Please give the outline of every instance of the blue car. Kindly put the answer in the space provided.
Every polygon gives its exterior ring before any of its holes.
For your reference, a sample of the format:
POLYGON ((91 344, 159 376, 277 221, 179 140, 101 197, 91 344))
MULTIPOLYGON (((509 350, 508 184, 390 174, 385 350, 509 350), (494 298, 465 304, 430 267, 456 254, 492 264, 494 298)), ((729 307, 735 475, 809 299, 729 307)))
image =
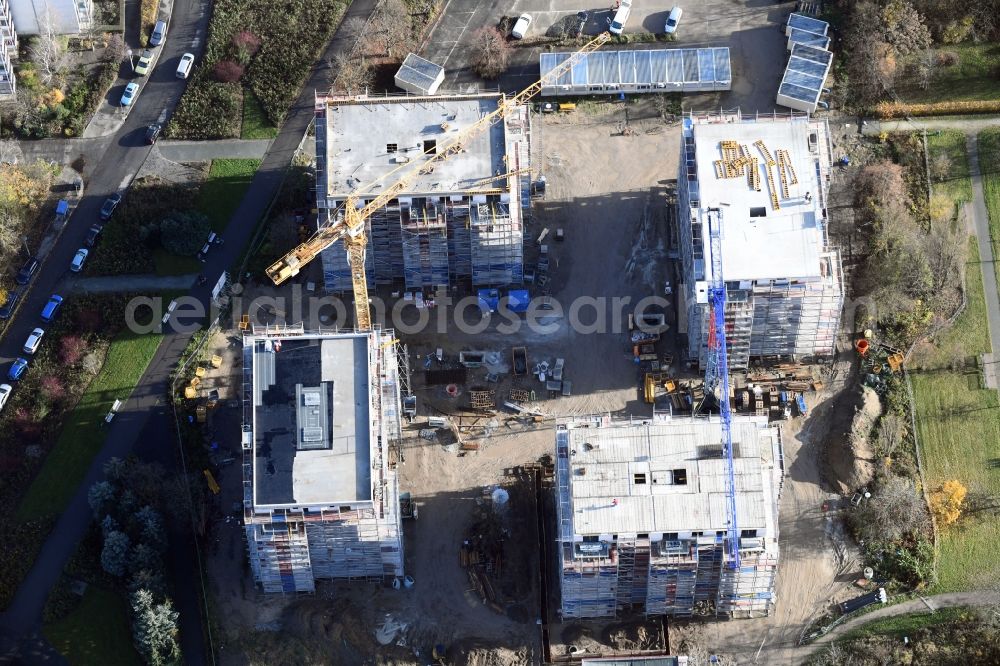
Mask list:
POLYGON ((61 305, 63 301, 63 297, 54 293, 50 298, 46 305, 45 305, 41 314, 41 319, 46 322, 52 321, 61 305))
POLYGON ((130 82, 126 87, 121 98, 120 106, 127 107, 132 103, 136 94, 137 94, 139 88, 138 84, 134 82, 130 82))
POLYGON ((18 381, 24 374, 28 366, 28 360, 22 357, 16 359, 8 371, 8 379, 12 381, 18 381))

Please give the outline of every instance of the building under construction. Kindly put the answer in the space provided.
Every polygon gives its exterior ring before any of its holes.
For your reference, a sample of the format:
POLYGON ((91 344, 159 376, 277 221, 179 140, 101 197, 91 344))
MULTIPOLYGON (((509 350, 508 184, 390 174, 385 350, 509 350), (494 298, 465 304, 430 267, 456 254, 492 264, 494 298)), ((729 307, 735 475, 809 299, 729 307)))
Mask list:
POLYGON ((392 447, 400 438, 400 384, 392 332, 376 331, 332 334, 306 333, 300 327, 277 330, 256 331, 243 337, 243 446, 244 520, 251 567, 255 580, 265 592, 313 592, 315 579, 379 579, 402 575, 403 559, 397 479, 392 447))
POLYGON ((769 614, 775 602, 773 590, 778 559, 778 505, 782 484, 781 430, 768 424, 768 417, 736 416, 732 419, 737 526, 740 532, 738 569, 727 550, 728 529, 727 500, 728 465, 722 449, 722 425, 718 416, 707 418, 676 417, 647 422, 616 422, 604 417, 570 423, 556 431, 556 482, 562 618, 616 617, 629 612, 647 615, 749 617, 769 614))
MULTIPOLYGON (((463 146, 460 152, 416 174, 397 197, 367 220, 366 270, 369 286, 390 285, 416 291, 462 283, 476 287, 497 287, 523 282, 523 217, 530 204, 530 118, 527 106, 519 106, 463 146)), ((429 153, 497 109, 503 97, 497 93, 437 96, 386 96, 316 97, 316 171, 318 224, 326 224, 349 195, 361 191, 360 204, 373 198, 398 179, 392 172, 429 153)), ((349 266, 342 240, 321 253, 327 291, 344 293, 352 289, 349 266)))
POLYGON ((844 299, 840 251, 830 246, 828 236, 827 195, 831 155, 828 125, 803 115, 742 118, 739 114, 686 118, 683 123, 678 195, 678 216, 683 288, 679 290, 680 331, 687 331, 689 358, 705 365, 708 338, 708 286, 713 282, 713 265, 720 266, 726 286, 726 327, 730 369, 747 369, 751 359, 803 361, 832 355, 844 299), (708 225, 720 226, 720 241, 715 249, 722 257, 713 257, 708 225))

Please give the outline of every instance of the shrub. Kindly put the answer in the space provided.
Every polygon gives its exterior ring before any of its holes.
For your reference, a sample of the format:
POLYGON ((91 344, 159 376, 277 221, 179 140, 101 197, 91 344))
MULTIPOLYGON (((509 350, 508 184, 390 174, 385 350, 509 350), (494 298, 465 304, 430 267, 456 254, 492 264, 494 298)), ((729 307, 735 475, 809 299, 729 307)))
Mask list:
POLYGON ((141 21, 140 32, 142 36, 145 36, 148 42, 148 37, 147 33, 151 31, 156 21, 158 13, 159 0, 141 0, 141 21))
POLYGON ((19 438, 25 442, 34 442, 39 440, 43 433, 43 426, 36 418, 34 414, 26 407, 21 406, 14 411, 13 418, 13 424, 16 431, 18 432, 19 438))
POLYGON ((940 102, 919 104, 920 103, 882 102, 876 105, 876 113, 880 118, 887 119, 909 116, 928 116, 988 113, 1000 113, 1000 100, 977 100, 957 101, 953 100, 940 102))
POLYGON ((239 136, 239 122, 242 111, 242 91, 239 85, 232 83, 221 83, 204 80, 196 82, 188 87, 170 121, 168 132, 172 138, 204 139, 209 140, 235 137, 239 136))
POLYGON ((173 608, 169 600, 157 605, 153 595, 149 590, 140 589, 132 594, 131 603, 133 618, 133 640, 136 648, 147 663, 156 666, 175 663, 181 658, 180 648, 177 642, 177 624, 178 614, 173 608))
POLYGON ((244 73, 244 67, 237 62, 230 60, 224 60, 217 63, 213 69, 213 75, 219 82, 226 83, 233 83, 239 81, 242 77, 244 73))
POLYGON ((239 63, 243 65, 247 65, 255 54, 259 51, 261 43, 259 38, 251 32, 247 30, 242 30, 233 36, 232 43, 236 50, 236 57, 239 63))
POLYGON ((160 225, 160 242, 167 251, 180 256, 194 256, 200 250, 211 230, 211 225, 208 217, 198 211, 176 211, 162 221, 160 225))
POLYGON ((85 307, 78 310, 76 314, 76 322, 79 329, 88 332, 99 332, 102 328, 104 322, 101 310, 94 307, 85 307))
POLYGON ((56 375, 47 375, 40 380, 40 388, 45 397, 51 401, 58 401, 64 398, 66 394, 66 388, 61 378, 56 375))
POLYGON ((87 347, 86 341, 78 335, 69 334, 62 337, 60 344, 60 357, 63 363, 68 366, 74 366, 78 364, 82 357, 87 347))
POLYGON ((958 53, 951 51, 941 51, 936 54, 935 59, 937 66, 942 67, 950 67, 958 64, 960 60, 958 53))

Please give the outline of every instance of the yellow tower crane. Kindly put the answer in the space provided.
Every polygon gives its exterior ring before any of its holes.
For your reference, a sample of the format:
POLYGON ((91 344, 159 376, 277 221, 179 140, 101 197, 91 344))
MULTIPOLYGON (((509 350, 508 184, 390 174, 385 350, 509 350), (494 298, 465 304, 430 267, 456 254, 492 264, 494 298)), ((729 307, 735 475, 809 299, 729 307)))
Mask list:
POLYGON ((602 33, 521 92, 511 97, 501 97, 497 109, 457 134, 449 140, 427 150, 422 155, 428 159, 403 164, 349 195, 335 213, 312 236, 269 267, 265 272, 277 286, 292 277, 330 245, 343 238, 348 257, 354 295, 357 330, 371 330, 371 321, 365 267, 365 224, 367 219, 399 195, 419 176, 430 172, 434 164, 445 161, 462 150, 469 141, 489 128, 539 92, 543 86, 557 79, 568 71, 587 54, 594 51, 610 39, 610 34, 602 33), (396 178, 363 206, 361 201, 377 187, 391 178, 396 178))

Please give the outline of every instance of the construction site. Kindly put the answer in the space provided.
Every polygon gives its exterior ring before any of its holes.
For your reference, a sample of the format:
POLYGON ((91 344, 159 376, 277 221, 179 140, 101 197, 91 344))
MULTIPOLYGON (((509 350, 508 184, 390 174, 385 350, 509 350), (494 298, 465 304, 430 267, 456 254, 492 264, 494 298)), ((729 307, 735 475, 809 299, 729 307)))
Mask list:
POLYGON ((840 254, 828 239, 827 202, 831 161, 829 130, 824 121, 815 121, 804 115, 775 119, 720 115, 685 119, 682 129, 683 144, 678 182, 678 221, 683 279, 680 329, 688 331, 687 358, 705 366, 708 349, 708 286, 721 268, 726 285, 726 327, 730 369, 747 370, 752 362, 812 361, 833 356, 844 296, 840 254), (710 243, 709 227, 719 225, 719 244, 710 243))
MULTIPOLYGON (((228 634, 235 644, 245 634, 273 645, 291 636, 308 654, 342 663, 424 664, 511 666, 529 663, 598 663, 600 658, 672 660, 675 628, 701 623, 777 621, 790 634, 824 601, 844 564, 828 551, 818 448, 831 418, 823 403, 843 385, 836 365, 844 291, 839 253, 827 233, 832 142, 826 124, 798 115, 689 114, 679 123, 664 120, 651 101, 538 114, 525 103, 542 88, 539 81, 513 97, 491 93, 431 96, 316 97, 316 168, 318 230, 266 271, 276 285, 258 285, 244 298, 282 299, 285 280, 321 278, 327 293, 353 296, 354 328, 311 332, 285 314, 297 308, 256 308, 241 319, 241 518, 239 528, 221 528, 214 595, 234 623, 228 634), (478 294, 469 326, 407 330, 373 318, 368 289, 413 315, 447 294, 478 294), (539 305, 541 329, 527 325, 528 312, 509 307, 516 297, 539 305), (233 552, 248 552, 253 587, 234 573, 233 552), (652 307, 630 308, 652 296, 652 307)), ((238 482, 222 475, 222 496, 238 482)))
MULTIPOLYGON (((501 119, 462 144, 460 150, 411 176, 392 198, 367 218, 366 272, 369 286, 391 286, 417 292, 452 286, 499 287, 523 282, 523 216, 530 200, 531 123, 527 105, 508 108, 501 119)), ((381 185, 370 188, 368 196, 355 193, 379 181, 392 183, 393 175, 441 149, 498 109, 503 97, 497 93, 476 95, 318 97, 316 101, 316 174, 318 225, 329 225, 349 194, 362 207, 384 191, 381 185), (379 127, 378 134, 363 130, 367 127, 379 127)), ((352 290, 351 272, 342 240, 322 252, 323 280, 329 293, 343 293, 352 290)))
POLYGON ((256 330, 243 336, 243 514, 251 570, 261 590, 268 593, 314 592, 316 579, 381 580, 403 576, 403 551, 395 454, 391 447, 400 440, 400 387, 392 336, 385 333, 331 334, 315 333, 292 327, 256 330))
POLYGON ((744 416, 733 419, 731 433, 735 487, 728 489, 728 463, 723 448, 723 424, 720 418, 670 418, 647 422, 619 422, 598 418, 570 423, 556 431, 556 482, 562 618, 614 617, 632 612, 645 615, 747 617, 767 615, 775 605, 774 584, 778 563, 778 508, 783 476, 780 431, 764 417, 744 416), (732 562, 732 550, 726 547, 730 522, 727 512, 727 493, 734 492, 739 522, 738 562, 732 562))

